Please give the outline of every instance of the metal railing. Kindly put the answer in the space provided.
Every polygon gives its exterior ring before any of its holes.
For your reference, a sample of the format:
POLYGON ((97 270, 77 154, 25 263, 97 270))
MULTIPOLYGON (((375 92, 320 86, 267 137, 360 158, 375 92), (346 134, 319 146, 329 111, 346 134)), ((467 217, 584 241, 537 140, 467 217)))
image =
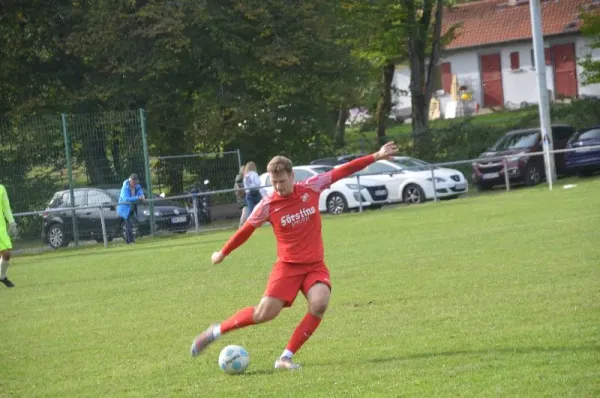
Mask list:
MULTIPOLYGON (((363 173, 355 175, 358 201, 359 205, 358 211, 362 213, 369 203, 363 201, 362 190, 367 188, 361 182, 361 178, 380 175, 395 175, 417 170, 420 171, 429 170, 431 178, 419 180, 426 183, 431 183, 434 203, 439 201, 438 184, 436 173, 436 169, 447 166, 470 165, 483 162, 488 163, 492 162, 502 166, 497 173, 496 182, 503 173, 505 189, 508 193, 511 188, 511 179, 508 172, 510 165, 518 162, 508 160, 511 158, 544 156, 544 152, 531 152, 483 158, 427 164, 422 167, 402 168, 391 172, 381 173, 363 173)), ((198 211, 200 207, 199 202, 204 197, 213 197, 224 194, 229 194, 233 197, 234 193, 247 190, 244 188, 231 188, 225 189, 161 197, 155 197, 136 202, 138 204, 148 205, 166 201, 191 200, 191 208, 186 205, 187 215, 192 220, 185 232, 196 232, 211 230, 217 228, 201 228, 198 211)), ((70 212, 75 220, 77 212, 93 210, 99 211, 102 234, 102 242, 107 249, 110 236, 107 228, 105 211, 108 207, 116 212, 116 206, 130 203, 124 202, 104 203, 95 206, 64 207, 53 209, 47 209, 36 211, 23 212, 14 214, 15 218, 30 216, 42 216, 57 213, 65 213, 70 212)), ((600 150, 600 145, 551 151, 552 154, 566 153, 571 152, 600 150)), ((270 188, 269 184, 259 188, 270 188)), ((469 180, 465 175, 466 184, 469 180)), ((462 193, 456 191, 456 196, 462 193)), ((150 215, 150 219, 154 218, 150 215)))

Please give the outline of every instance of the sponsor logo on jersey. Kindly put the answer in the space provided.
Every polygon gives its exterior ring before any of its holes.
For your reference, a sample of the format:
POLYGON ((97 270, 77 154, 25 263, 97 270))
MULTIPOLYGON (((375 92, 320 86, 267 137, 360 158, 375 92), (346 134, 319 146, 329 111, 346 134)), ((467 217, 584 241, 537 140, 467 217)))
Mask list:
POLYGON ((280 220, 282 227, 289 226, 295 226, 307 222, 311 216, 317 213, 316 207, 312 206, 310 207, 302 209, 296 213, 292 214, 287 214, 282 216, 280 220))

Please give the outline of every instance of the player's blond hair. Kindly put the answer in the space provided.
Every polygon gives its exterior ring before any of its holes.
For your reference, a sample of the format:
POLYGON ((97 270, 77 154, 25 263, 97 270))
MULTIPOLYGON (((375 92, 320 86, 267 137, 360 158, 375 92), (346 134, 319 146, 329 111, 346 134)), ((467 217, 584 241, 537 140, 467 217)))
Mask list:
POLYGON ((244 173, 246 174, 250 172, 251 171, 257 171, 257 169, 256 164, 252 161, 248 161, 250 162, 247 162, 244 168, 244 173))
POLYGON ((276 156, 267 164, 267 172, 277 174, 284 172, 288 173, 288 174, 292 173, 293 165, 291 160, 283 156, 276 156))

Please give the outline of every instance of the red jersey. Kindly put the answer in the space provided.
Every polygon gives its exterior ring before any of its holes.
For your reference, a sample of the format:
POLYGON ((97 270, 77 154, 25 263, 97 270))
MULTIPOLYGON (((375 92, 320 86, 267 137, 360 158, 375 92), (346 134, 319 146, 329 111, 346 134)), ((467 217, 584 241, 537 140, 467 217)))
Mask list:
POLYGON ((323 261, 324 257, 321 217, 318 206, 320 193, 333 183, 363 169, 374 161, 373 155, 368 155, 354 160, 328 172, 310 178, 294 184, 293 193, 287 196, 280 196, 276 191, 263 198, 261 202, 257 205, 242 228, 231 237, 222 250, 223 254, 227 255, 246 241, 254 231, 266 221, 271 223, 277 242, 277 252, 279 261, 287 263, 297 263, 302 264, 323 261))

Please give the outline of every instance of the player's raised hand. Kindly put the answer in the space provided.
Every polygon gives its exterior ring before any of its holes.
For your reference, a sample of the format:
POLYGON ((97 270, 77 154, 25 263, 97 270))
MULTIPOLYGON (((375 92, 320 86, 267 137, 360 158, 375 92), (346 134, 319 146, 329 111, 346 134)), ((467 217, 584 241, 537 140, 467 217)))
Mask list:
POLYGON ((395 142, 391 141, 383 145, 379 151, 375 153, 375 156, 376 160, 388 159, 399 152, 399 148, 397 146, 395 142))
POLYGON ((222 262, 225 256, 223 255, 222 251, 217 251, 219 252, 214 252, 211 257, 211 260, 213 264, 218 264, 222 262))

